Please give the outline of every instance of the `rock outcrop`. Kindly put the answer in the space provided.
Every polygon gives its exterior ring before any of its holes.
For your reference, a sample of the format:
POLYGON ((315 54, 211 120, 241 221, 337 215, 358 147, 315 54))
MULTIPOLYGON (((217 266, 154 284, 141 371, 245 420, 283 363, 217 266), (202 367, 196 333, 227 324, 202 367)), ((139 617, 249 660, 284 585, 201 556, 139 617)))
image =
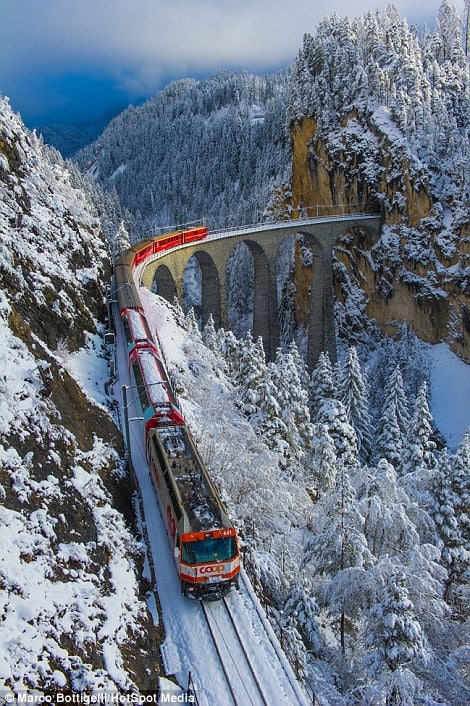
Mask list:
MULTIPOLYGON (((417 172, 415 164, 411 164, 405 147, 390 139, 390 118, 385 111, 378 111, 368 119, 353 112, 344 119, 340 130, 328 140, 318 136, 316 120, 306 117, 292 126, 293 173, 292 178, 292 207, 294 214, 312 214, 345 213, 377 206, 381 208, 384 220, 383 234, 379 242, 373 243, 366 233, 349 233, 339 244, 336 252, 335 281, 337 295, 343 304, 351 292, 351 286, 359 287, 364 293, 366 314, 377 322, 384 333, 393 335, 397 322, 409 321, 420 338, 431 343, 445 341, 463 359, 470 361, 470 291, 469 274, 470 230, 465 224, 456 232, 446 228, 440 205, 428 187, 425 171, 417 172)), ((295 279, 299 294, 297 316, 299 323, 305 323, 308 311, 305 291, 310 279, 298 254, 295 279)))

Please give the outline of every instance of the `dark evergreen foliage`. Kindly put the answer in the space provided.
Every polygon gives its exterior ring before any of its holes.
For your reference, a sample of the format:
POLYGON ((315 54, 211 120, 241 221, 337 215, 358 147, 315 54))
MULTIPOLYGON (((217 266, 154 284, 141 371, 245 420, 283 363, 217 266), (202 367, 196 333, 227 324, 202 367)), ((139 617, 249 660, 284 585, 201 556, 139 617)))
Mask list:
POLYGON ((270 193, 287 181, 289 167, 288 140, 285 124, 285 97, 288 75, 288 71, 268 77, 221 72, 213 78, 202 81, 187 79, 171 83, 153 99, 138 107, 130 107, 114 118, 98 139, 76 156, 77 162, 108 190, 115 188, 123 205, 135 214, 139 212, 148 224, 171 226, 205 218, 211 228, 257 222, 270 202, 270 193))

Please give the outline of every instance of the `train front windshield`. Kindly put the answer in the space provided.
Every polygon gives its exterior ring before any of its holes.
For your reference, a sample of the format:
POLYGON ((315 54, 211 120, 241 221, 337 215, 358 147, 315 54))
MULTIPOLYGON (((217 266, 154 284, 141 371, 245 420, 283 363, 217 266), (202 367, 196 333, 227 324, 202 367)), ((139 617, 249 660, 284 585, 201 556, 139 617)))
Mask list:
POLYGON ((232 559, 237 553, 235 537, 225 537, 227 538, 209 539, 182 543, 181 556, 182 563, 195 564, 211 562, 220 562, 232 559))

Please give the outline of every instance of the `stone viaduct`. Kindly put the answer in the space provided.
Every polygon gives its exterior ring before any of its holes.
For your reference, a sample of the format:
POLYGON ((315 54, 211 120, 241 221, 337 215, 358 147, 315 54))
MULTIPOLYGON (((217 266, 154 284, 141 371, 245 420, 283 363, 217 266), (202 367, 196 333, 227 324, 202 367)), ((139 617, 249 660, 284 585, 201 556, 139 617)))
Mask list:
POLYGON ((381 216, 363 214, 263 224, 233 231, 209 234, 206 239, 157 254, 147 260, 140 277, 141 284, 150 289, 156 281, 158 294, 173 302, 175 295, 182 302, 184 271, 192 255, 197 258, 202 272, 202 315, 204 324, 212 312, 216 328, 228 326, 227 305, 227 266, 230 255, 238 244, 244 242, 250 250, 254 261, 253 337, 262 336, 267 357, 271 360, 279 344, 278 298, 276 280, 276 263, 280 245, 285 237, 301 233, 313 253, 307 357, 308 369, 313 368, 321 351, 328 351, 332 360, 336 360, 336 352, 334 326, 332 267, 332 250, 339 237, 352 228, 366 229, 378 235, 381 227, 381 216))

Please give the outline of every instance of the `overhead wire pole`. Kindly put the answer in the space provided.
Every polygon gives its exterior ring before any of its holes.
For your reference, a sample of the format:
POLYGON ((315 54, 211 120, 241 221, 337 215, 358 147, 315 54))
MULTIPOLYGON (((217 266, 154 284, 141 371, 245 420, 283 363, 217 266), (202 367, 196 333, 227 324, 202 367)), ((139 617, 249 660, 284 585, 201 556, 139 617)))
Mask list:
MULTIPOLYGON (((121 389, 122 393, 123 414, 124 420, 124 432, 126 449, 129 471, 133 483, 137 488, 137 480, 132 461, 132 453, 129 421, 144 421, 144 417, 135 417, 129 418, 128 410, 130 405, 138 399, 138 394, 134 399, 128 402, 127 389, 134 389, 138 391, 140 387, 127 385, 123 384, 121 389)), ((160 382, 156 383, 151 384, 164 384, 160 382)))
POLYGON ((130 441, 129 419, 128 414, 127 386, 124 384, 122 387, 122 394, 123 408, 124 418, 125 436, 125 440, 128 457, 131 458, 130 441))
POLYGON ((132 458, 129 421, 128 406, 129 406, 127 394, 127 386, 122 384, 122 400, 123 406, 124 428, 125 436, 126 454, 129 473, 134 489, 138 489, 138 484, 133 465, 132 458))

